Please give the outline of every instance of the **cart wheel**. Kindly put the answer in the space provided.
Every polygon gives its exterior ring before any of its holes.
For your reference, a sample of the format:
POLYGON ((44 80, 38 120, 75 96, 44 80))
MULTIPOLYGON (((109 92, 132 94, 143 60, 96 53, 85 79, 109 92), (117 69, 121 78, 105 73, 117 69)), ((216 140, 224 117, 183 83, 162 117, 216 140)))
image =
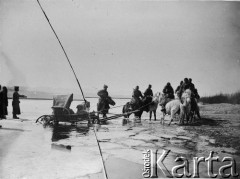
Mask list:
POLYGON ((53 117, 50 115, 42 115, 44 116, 40 116, 36 121, 36 123, 39 123, 43 125, 43 127, 45 127, 51 123, 53 117))
POLYGON ((51 116, 47 115, 42 115, 44 116, 40 116, 36 121, 36 123, 40 123, 43 124, 47 123, 51 120, 51 116))
POLYGON ((42 115, 44 116, 40 116, 36 121, 36 123, 41 123, 41 125, 44 118, 46 115, 42 115))

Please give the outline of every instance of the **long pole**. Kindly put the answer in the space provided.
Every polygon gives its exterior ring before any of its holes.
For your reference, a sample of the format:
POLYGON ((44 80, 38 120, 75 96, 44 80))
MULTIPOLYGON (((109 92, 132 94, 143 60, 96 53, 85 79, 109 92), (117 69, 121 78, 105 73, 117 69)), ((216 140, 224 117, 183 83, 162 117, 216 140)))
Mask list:
MULTIPOLYGON (((82 89, 79 81, 72 66, 65 50, 61 42, 56 33, 49 20, 40 3, 39 0, 37 0, 38 3, 40 7, 48 22, 58 41, 65 55, 72 70, 74 74, 76 80, 81 91, 84 101, 86 102, 86 100, 84 96, 83 91, 82 89)), ((108 179, 107 173, 106 171, 106 167, 105 167, 102 153, 99 143, 95 130, 96 129, 93 129, 94 131, 95 136, 98 146, 101 157, 104 173, 105 179, 108 179)))
POLYGON ((38 3, 43 13, 49 24, 57 39, 63 51, 70 66, 77 82, 83 97, 83 98, 86 103, 86 100, 82 89, 79 81, 73 68, 73 66, 72 66, 67 54, 62 44, 55 31, 53 27, 50 22, 50 21, 42 7, 39 1, 40 0, 37 0, 38 3))

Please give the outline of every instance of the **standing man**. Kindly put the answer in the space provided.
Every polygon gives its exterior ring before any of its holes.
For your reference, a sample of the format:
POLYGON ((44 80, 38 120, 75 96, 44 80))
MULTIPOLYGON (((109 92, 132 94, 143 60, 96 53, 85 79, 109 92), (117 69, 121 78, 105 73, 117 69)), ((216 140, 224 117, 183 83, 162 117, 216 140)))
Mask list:
POLYGON ((25 95, 21 95, 18 93, 19 89, 19 88, 20 87, 16 86, 14 87, 15 91, 13 94, 13 99, 12 103, 13 109, 13 119, 18 119, 20 118, 16 116, 20 114, 21 114, 20 107, 19 102, 20 104, 19 98, 21 97, 25 98, 26 97, 25 95))
POLYGON ((110 107, 107 101, 108 96, 108 92, 107 90, 108 86, 106 85, 104 85, 102 90, 98 91, 97 95, 99 96, 99 101, 97 105, 97 111, 102 113, 104 118, 107 117, 106 114, 106 112, 107 114, 110 107))
POLYGON ((7 96, 8 91, 6 86, 4 86, 2 92, 3 96, 2 94, 2 98, 3 102, 2 100, 3 110, 3 119, 6 119, 6 115, 8 115, 8 108, 7 110, 8 104, 8 94, 7 96))
POLYGON ((0 119, 3 119, 3 92, 1 86, 0 84, 0 86, 0 119))
POLYGON ((108 97, 108 91, 107 90, 108 86, 106 85, 104 85, 102 90, 98 91, 97 95, 101 98, 99 99, 102 99, 108 97))
POLYGON ((152 88, 151 90, 152 85, 150 83, 148 87, 145 91, 144 94, 145 99, 147 97, 152 97, 153 95, 152 88))

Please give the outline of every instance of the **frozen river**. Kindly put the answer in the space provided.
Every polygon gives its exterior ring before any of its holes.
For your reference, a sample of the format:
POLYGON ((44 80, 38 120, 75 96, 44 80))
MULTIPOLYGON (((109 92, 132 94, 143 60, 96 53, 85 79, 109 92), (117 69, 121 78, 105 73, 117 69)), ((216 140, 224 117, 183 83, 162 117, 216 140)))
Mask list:
MULTIPOLYGON (((157 117, 157 121, 148 121, 148 114, 144 112, 141 123, 135 122, 132 118, 127 125, 122 124, 123 117, 109 121, 106 125, 95 125, 96 134, 101 148, 108 178, 111 179, 119 179, 123 178, 134 179, 138 179, 143 178, 143 151, 150 149, 154 150, 158 149, 158 155, 160 156, 163 150, 172 150, 163 162, 171 173, 172 166, 179 164, 175 162, 176 157, 181 156, 185 157, 189 162, 189 171, 193 172, 193 157, 208 157, 211 151, 221 159, 226 156, 233 157, 236 162, 236 169, 240 174, 240 156, 239 139, 240 113, 238 105, 220 104, 222 105, 205 105, 201 106, 201 112, 203 120, 189 126, 178 126, 175 122, 170 126, 160 124, 160 109, 158 109, 157 117)), ((7 120, 1 120, 0 123, 3 127, 0 130, 0 178, 7 179, 11 178, 28 179, 40 178, 44 179, 48 178, 52 179, 59 178, 67 179, 84 178, 88 179, 105 178, 103 171, 103 166, 93 128, 83 124, 73 126, 64 123, 54 127, 48 127, 44 128, 41 124, 36 124, 35 121, 38 117, 44 114, 51 114, 52 100, 21 100, 21 109, 22 113, 19 120, 13 120, 10 114, 7 120)), ((200 163, 200 177, 208 177, 208 171, 207 162, 200 163)), ((219 169, 224 163, 215 161, 213 171, 219 175, 219 169)), ((91 103, 91 110, 96 110, 97 99, 88 99, 91 103)), ((110 109, 109 113, 121 113, 121 107, 110 109)), ((116 106, 121 106, 129 100, 116 100, 116 106)), ((82 102, 73 101, 71 108, 76 112, 76 106, 82 102)), ((165 177, 163 173, 158 169, 158 177, 165 177)), ((11 114, 11 105, 8 112, 11 114)), ((180 168, 179 173, 183 172, 180 168)))

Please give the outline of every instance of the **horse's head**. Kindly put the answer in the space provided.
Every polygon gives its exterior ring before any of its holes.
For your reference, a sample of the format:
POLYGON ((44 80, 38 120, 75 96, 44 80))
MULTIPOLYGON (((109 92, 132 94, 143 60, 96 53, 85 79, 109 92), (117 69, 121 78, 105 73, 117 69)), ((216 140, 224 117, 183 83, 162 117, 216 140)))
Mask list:
POLYGON ((108 105, 109 104, 113 106, 116 104, 114 100, 109 96, 107 98, 108 105))
POLYGON ((192 93, 190 89, 186 89, 183 93, 181 98, 183 99, 183 100, 187 98, 191 98, 191 95, 192 93))
POLYGON ((152 100, 154 102, 159 103, 160 99, 161 92, 160 94, 160 92, 156 92, 153 97, 152 100))
POLYGON ((165 104, 167 99, 165 94, 158 92, 158 97, 159 105, 161 105, 165 104))
POLYGON ((183 102, 183 106, 189 108, 191 107, 191 93, 192 93, 190 89, 188 89, 184 91, 182 95, 181 99, 183 102))

